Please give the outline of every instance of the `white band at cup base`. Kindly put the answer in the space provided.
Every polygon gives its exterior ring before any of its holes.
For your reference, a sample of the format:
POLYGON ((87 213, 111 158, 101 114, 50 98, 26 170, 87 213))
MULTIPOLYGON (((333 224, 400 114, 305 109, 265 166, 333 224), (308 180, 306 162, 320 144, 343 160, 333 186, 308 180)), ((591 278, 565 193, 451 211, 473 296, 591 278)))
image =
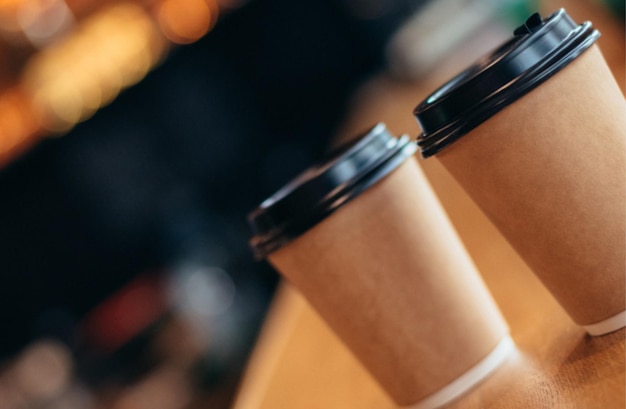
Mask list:
POLYGON ((597 323, 583 326, 590 336, 597 336, 607 334, 618 330, 626 326, 626 310, 615 315, 597 323))
POLYGON ((450 402, 471 389, 477 384, 483 380, 503 362, 516 347, 510 336, 505 336, 498 344, 487 357, 452 382, 436 392, 422 400, 414 404, 402 407, 405 409, 436 409, 450 402))

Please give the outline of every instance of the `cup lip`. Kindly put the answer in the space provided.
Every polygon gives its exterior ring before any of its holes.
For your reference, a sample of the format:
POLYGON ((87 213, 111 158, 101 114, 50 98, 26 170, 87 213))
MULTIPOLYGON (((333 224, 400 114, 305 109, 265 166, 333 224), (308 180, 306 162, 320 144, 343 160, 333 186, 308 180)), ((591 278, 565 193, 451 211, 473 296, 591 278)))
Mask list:
POLYGON ((249 244, 256 258, 261 259, 292 241, 326 218, 335 211, 364 192, 398 167, 418 150, 416 144, 405 135, 397 138, 391 134, 383 123, 378 123, 362 135, 330 152, 328 156, 304 171, 264 201, 247 215, 252 234, 249 244))
POLYGON ((527 19, 525 24, 516 29, 513 37, 441 86, 415 107, 413 112, 423 131, 417 138, 417 143, 424 158, 434 155, 460 138, 501 110, 544 82, 566 66, 594 44, 601 34, 588 22, 577 25, 562 8, 544 20, 537 12, 527 19))

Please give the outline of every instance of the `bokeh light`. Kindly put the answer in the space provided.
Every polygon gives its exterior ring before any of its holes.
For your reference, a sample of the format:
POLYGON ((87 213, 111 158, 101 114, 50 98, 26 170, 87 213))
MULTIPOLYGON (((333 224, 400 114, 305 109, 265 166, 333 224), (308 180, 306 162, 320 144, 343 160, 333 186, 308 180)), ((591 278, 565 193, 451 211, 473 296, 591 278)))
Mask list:
POLYGON ((218 12, 218 7, 214 0, 188 0, 184 1, 176 0, 163 0, 157 7, 156 11, 159 24, 165 36, 171 41, 178 44, 185 44, 193 42, 205 35, 212 27, 216 23, 218 12))
POLYGON ((74 18, 71 11, 64 0, 31 0, 22 3, 17 16, 19 24, 27 38, 36 46, 43 47, 53 42, 58 38, 66 33, 74 24, 74 18))
POLYGON ((17 17, 20 7, 24 2, 24 0, 0 0, 0 32, 3 38, 17 42, 24 42, 26 41, 21 32, 17 19, 17 17))
POLYGON ((36 131, 37 127, 33 119, 31 106, 27 96, 17 88, 6 90, 6 91, 0 95, 0 158, 5 156, 24 142, 28 137, 33 135, 36 131))
POLYGON ((49 340, 42 340, 32 345, 25 350, 18 359, 13 369, 13 373, 16 385, 23 392, 32 400, 36 401, 49 399, 57 395, 64 390, 69 382, 72 375, 72 362, 69 350, 63 345, 55 341, 49 340))
POLYGON ((110 102, 125 88, 141 80, 152 67, 159 61, 165 50, 166 44, 152 20, 145 10, 137 5, 126 3, 113 6, 99 12, 83 23, 81 27, 70 36, 34 56, 26 67, 23 79, 24 88, 30 92, 33 98, 33 104, 41 126, 51 132, 60 133, 68 130, 77 123, 88 118, 100 107, 110 102))

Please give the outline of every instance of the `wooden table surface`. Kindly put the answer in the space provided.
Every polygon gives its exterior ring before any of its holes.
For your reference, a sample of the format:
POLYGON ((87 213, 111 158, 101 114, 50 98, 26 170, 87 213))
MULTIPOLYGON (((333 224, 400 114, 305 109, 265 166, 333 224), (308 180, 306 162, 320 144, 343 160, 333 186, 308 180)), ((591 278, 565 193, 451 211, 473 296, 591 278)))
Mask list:
MULTIPOLYGON (((626 379, 625 330, 621 330, 603 337, 593 338, 572 322, 503 238, 437 161, 417 159, 423 168, 508 322, 518 350, 491 376, 470 392, 447 407, 451 409, 500 408, 504 409, 555 408, 608 409, 626 408, 626 379)), ((283 283, 277 295, 251 360, 233 409, 389 409, 397 407, 300 295, 289 284, 283 283)), ((372 80, 355 97, 351 116, 339 135, 351 135, 368 127, 372 121, 384 121, 393 132, 415 135, 420 131, 410 114, 414 106, 442 81, 440 77, 417 83, 398 83, 382 75, 372 80)), ((624 28, 591 3, 571 1, 550 1, 544 6, 548 11, 563 5, 577 21, 590 19, 604 33, 600 45, 622 88, 624 84, 624 28)))

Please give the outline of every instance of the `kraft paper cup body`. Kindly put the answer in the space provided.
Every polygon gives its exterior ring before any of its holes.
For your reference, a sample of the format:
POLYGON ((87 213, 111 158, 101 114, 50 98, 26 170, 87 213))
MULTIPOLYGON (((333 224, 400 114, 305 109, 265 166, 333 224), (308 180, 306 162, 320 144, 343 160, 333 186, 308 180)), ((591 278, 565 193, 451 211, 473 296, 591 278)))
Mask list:
POLYGON ((626 214, 626 103, 597 46, 592 45, 530 91, 516 99, 435 155, 498 228, 573 319, 592 335, 600 335, 625 326, 626 214))
POLYGON ((410 156, 388 174, 293 240, 270 252, 267 258, 303 295, 398 404, 422 409, 439 407, 465 392, 496 368, 512 348, 507 327, 485 286, 415 160, 410 156))

